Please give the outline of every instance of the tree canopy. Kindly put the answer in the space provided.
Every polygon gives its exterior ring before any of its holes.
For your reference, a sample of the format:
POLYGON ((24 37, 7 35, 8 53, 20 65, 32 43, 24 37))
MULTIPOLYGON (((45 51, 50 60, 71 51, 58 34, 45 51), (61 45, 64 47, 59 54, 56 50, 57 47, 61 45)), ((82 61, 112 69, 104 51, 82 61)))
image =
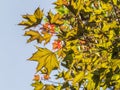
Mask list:
POLYGON ((109 88, 116 90, 120 89, 120 1, 118 0, 57 0, 52 3, 56 6, 54 8, 55 12, 50 11, 45 15, 43 10, 39 7, 35 10, 33 14, 27 14, 22 16, 24 20, 18 24, 25 27, 25 32, 24 36, 28 36, 30 37, 27 41, 28 43, 36 40, 39 45, 44 44, 44 45, 51 44, 48 42, 52 42, 52 46, 53 50, 52 51, 47 48, 39 47, 41 46, 36 46, 37 51, 27 60, 39 62, 36 68, 37 75, 35 75, 33 81, 32 85, 34 88, 34 90, 78 90, 81 88, 84 90, 98 90, 102 89, 105 90, 109 88), (50 81, 53 77, 57 80, 62 79, 62 82, 58 82, 50 84, 43 81, 50 81), (50 76, 52 72, 55 72, 54 75, 50 76), (50 39, 54 38, 54 40, 50 39))

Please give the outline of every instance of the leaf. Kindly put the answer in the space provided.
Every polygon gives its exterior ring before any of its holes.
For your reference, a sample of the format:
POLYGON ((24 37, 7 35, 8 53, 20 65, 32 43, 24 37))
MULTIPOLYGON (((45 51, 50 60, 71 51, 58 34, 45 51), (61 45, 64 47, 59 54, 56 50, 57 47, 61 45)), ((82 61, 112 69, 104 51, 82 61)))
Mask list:
POLYGON ((43 90, 56 90, 54 86, 52 85, 46 85, 45 89, 43 90))
POLYGON ((87 84, 87 90, 94 90, 95 88, 95 84, 93 80, 89 80, 87 84))
POLYGON ((41 11, 39 7, 35 10, 34 15, 39 23, 40 21, 41 23, 41 20, 43 16, 44 15, 42 9, 41 11))
POLYGON ((73 7, 73 10, 72 10, 73 12, 75 11, 75 13, 77 16, 83 7, 83 0, 71 0, 71 5, 73 7), (74 10, 74 11, 73 10, 74 10))
POLYGON ((102 29, 104 32, 109 30, 110 26, 107 22, 106 22, 103 23, 103 28, 102 29))
POLYGON ((48 43, 49 41, 50 43, 51 37, 52 35, 46 32, 46 34, 45 32, 43 37, 45 41, 44 45, 48 43))
POLYGON ((58 0, 55 2, 53 3, 58 6, 62 6, 63 4, 63 0, 58 0))
POLYGON ((29 36, 31 37, 27 40, 27 44, 28 43, 34 40, 37 40, 38 43, 41 43, 43 40, 43 38, 38 31, 30 30, 28 31, 26 31, 24 35, 25 36, 29 36))
POLYGON ((46 68, 47 70, 47 74, 51 74, 49 73, 54 69, 58 68, 59 67, 59 63, 58 62, 55 54, 46 48, 35 47, 39 50, 36 52, 35 52, 31 58, 28 59, 32 61, 37 61, 38 63, 37 69, 36 67, 37 73, 39 70, 40 72, 42 68, 46 68))
POLYGON ((30 15, 29 14, 21 16, 25 19, 26 19, 32 23, 35 23, 37 21, 35 16, 34 15, 30 15))
POLYGON ((117 5, 117 0, 112 0, 115 5, 117 5))
POLYGON ((68 4, 67 0, 57 0, 57 1, 52 4, 58 5, 56 6, 59 7, 57 6, 67 5, 68 4))
POLYGON ((64 78, 66 80, 70 80, 71 78, 71 71, 69 69, 66 73, 65 71, 64 78))
POLYGON ((63 24, 62 16, 58 13, 54 15, 50 10, 48 13, 48 16, 47 16, 51 24, 55 24, 59 25, 63 24))
POLYGON ((59 85, 57 86, 57 90, 61 90, 61 87, 63 86, 59 85))
POLYGON ((114 74, 111 79, 112 80, 116 80, 120 79, 120 74, 114 74))
POLYGON ((64 58, 66 55, 62 48, 58 50, 57 53, 58 57, 60 57, 64 58))
POLYGON ((44 86, 43 83, 36 81, 36 82, 31 84, 31 86, 35 87, 34 90, 42 90, 44 86))
POLYGON ((62 6, 57 8, 56 8, 58 12, 62 15, 64 14, 68 14, 69 12, 69 11, 66 7, 62 6))
POLYGON ((108 4, 101 2, 101 5, 102 9, 106 10, 107 11, 111 11, 112 9, 112 8, 111 4, 107 3, 108 4))
POLYGON ((21 16, 26 20, 24 20, 17 25, 20 25, 25 26, 25 29, 32 28, 30 27, 34 27, 39 24, 40 24, 43 17, 43 12, 44 11, 40 10, 39 6, 35 11, 33 15, 28 14, 21 16))
POLYGON ((74 85, 79 82, 84 78, 84 72, 82 71, 78 73, 73 80, 73 85, 74 85))

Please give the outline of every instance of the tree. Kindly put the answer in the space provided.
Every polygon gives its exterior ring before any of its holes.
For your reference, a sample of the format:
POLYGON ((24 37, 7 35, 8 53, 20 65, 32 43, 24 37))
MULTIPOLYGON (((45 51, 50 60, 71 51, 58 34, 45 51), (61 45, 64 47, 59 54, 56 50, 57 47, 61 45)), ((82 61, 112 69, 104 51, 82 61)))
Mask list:
POLYGON ((49 11, 46 16, 43 11, 38 7, 33 14, 27 14, 22 16, 24 20, 18 24, 25 27, 25 32, 24 36, 31 36, 27 41, 28 43, 35 40, 40 44, 51 44, 48 42, 53 42, 52 46, 54 47, 52 51, 46 48, 36 46, 37 50, 28 60, 33 61, 39 62, 36 69, 37 74, 39 72, 40 74, 34 76, 34 81, 32 85, 34 88, 34 90, 79 90, 79 88, 86 90, 100 90, 101 87, 104 90, 110 88, 116 90, 120 89, 120 1, 118 0, 57 0, 54 3, 56 12, 49 11), (57 80, 62 79, 62 82, 57 82, 50 84, 43 81, 49 82, 54 76, 57 80), (56 72, 55 75, 51 76, 51 72, 56 72), (54 42, 50 39, 54 37, 54 42))

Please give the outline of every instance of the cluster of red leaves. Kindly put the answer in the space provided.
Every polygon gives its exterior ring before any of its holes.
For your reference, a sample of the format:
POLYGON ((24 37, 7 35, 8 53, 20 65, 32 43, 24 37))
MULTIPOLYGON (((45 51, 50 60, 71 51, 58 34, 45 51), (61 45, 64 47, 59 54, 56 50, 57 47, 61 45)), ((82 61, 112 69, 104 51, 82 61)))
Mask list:
POLYGON ((51 77, 47 74, 46 73, 43 77, 39 77, 41 76, 37 74, 36 76, 35 74, 33 80, 36 81, 45 80, 49 80, 50 78, 51 77))
POLYGON ((62 44, 61 40, 55 40, 53 43, 53 49, 58 49, 62 48, 62 44))
POLYGON ((46 31, 44 32, 47 32, 51 33, 52 36, 55 32, 55 25, 54 24, 46 23, 41 26, 43 27, 39 29, 45 30, 42 32, 46 31))

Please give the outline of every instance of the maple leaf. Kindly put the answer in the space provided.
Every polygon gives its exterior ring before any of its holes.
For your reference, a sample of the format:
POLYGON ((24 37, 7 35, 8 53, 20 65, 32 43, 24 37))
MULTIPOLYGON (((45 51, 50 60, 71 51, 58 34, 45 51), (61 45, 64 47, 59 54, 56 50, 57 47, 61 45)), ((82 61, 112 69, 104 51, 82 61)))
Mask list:
POLYGON ((68 5, 68 4, 67 0, 57 0, 57 1, 52 4, 54 4, 58 6, 67 5, 68 5))
POLYGON ((17 25, 21 25, 25 26, 25 29, 27 29, 35 26, 39 24, 40 24, 43 17, 43 12, 44 11, 40 10, 39 6, 35 11, 33 15, 28 14, 21 16, 25 19, 27 20, 24 20, 17 25))
POLYGON ((46 32, 46 34, 45 32, 43 37, 45 41, 44 45, 48 43, 49 41, 50 43, 51 35, 52 34, 50 34, 46 32))
POLYGON ((29 36, 31 37, 27 40, 27 44, 28 43, 34 40, 37 40, 38 43, 41 43, 43 41, 43 37, 41 35, 38 31, 30 30, 28 31, 26 31, 24 35, 25 36, 29 36))
POLYGON ((45 89, 43 90, 56 90, 54 86, 52 85, 46 85, 45 89))
POLYGON ((75 84, 79 82, 83 79, 84 75, 84 72, 82 71, 78 73, 73 80, 73 84, 75 84))
POLYGON ((49 73, 54 69, 58 68, 59 67, 59 63, 58 62, 55 54, 46 48, 36 47, 38 50, 39 51, 35 52, 31 58, 28 59, 32 61, 37 61, 38 63, 37 69, 36 67, 37 72, 42 70, 42 68, 46 68, 47 70, 47 74, 51 74, 49 73))
POLYGON ((36 83, 32 83, 31 86, 35 87, 34 90, 42 90, 44 86, 42 82, 36 81, 34 82, 36 83))
POLYGON ((48 13, 48 16, 47 16, 51 24, 55 24, 59 25, 63 24, 62 16, 58 13, 54 15, 50 10, 48 13))

